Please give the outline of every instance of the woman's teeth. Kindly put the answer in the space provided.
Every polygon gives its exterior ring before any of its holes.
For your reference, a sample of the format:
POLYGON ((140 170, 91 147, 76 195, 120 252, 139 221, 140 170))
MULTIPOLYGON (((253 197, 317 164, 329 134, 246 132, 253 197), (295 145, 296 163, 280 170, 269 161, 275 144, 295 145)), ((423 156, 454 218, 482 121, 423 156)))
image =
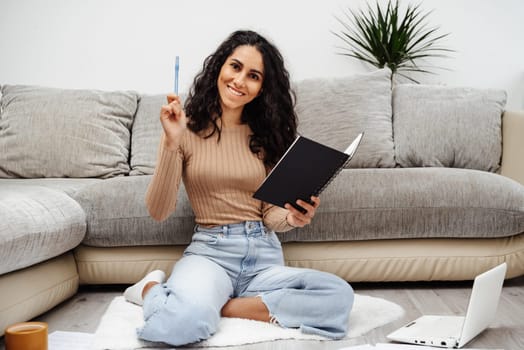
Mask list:
POLYGON ((241 92, 237 91, 234 89, 228 86, 229 91, 233 94, 237 96, 240 96, 245 95, 241 92))

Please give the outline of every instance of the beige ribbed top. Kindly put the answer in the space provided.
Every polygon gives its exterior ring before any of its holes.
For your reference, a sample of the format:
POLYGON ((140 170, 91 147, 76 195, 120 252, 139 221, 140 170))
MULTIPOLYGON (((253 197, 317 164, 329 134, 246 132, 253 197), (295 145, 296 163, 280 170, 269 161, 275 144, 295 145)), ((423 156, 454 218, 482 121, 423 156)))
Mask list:
POLYGON ((267 227, 278 232, 284 232, 294 228, 285 221, 289 210, 268 204, 252 197, 253 194, 265 178, 266 172, 263 161, 249 150, 249 135, 253 133, 246 124, 223 127, 219 143, 217 133, 209 138, 203 138, 187 129, 181 138, 177 151, 171 151, 163 147, 163 136, 160 144, 156 169, 146 195, 146 203, 151 216, 157 220, 164 220, 175 211, 179 186, 182 178, 198 224, 208 226, 224 225, 246 221, 262 220, 267 227))

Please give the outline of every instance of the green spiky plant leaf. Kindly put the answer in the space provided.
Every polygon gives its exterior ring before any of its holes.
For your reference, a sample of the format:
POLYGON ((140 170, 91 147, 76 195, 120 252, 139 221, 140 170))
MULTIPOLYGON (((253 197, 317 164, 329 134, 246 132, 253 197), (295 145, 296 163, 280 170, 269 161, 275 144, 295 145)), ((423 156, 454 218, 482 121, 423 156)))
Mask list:
POLYGON ((367 10, 356 12, 349 9, 344 19, 335 17, 345 27, 340 33, 332 32, 345 43, 340 54, 361 60, 379 68, 388 67, 392 70, 393 75, 397 74, 407 79, 419 83, 407 74, 408 72, 433 73, 427 67, 417 64, 421 60, 436 57, 449 57, 445 54, 454 51, 439 45, 443 39, 450 34, 437 35, 438 27, 428 27, 426 20, 430 12, 422 13, 419 5, 409 5, 404 13, 400 13, 398 2, 393 3, 389 0, 385 12, 377 2, 375 10, 368 4, 367 10))

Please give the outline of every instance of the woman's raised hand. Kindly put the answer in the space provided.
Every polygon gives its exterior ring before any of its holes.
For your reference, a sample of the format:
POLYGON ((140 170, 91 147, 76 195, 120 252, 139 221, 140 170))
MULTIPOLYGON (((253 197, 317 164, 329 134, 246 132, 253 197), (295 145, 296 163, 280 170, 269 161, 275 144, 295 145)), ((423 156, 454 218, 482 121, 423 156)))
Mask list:
POLYGON ((160 116, 160 120, 164 131, 165 137, 164 141, 166 148, 175 149, 178 144, 180 139, 187 126, 187 118, 182 106, 182 104, 179 96, 175 94, 167 94, 167 104, 161 107, 160 116))

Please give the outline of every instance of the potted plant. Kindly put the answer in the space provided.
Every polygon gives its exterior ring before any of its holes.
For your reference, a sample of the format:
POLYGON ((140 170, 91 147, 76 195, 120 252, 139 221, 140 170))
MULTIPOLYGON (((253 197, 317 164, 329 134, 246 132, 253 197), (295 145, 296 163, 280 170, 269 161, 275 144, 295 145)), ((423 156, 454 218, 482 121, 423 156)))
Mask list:
POLYGON ((426 20, 430 12, 426 13, 421 12, 420 5, 409 5, 402 14, 399 9, 399 3, 389 0, 384 11, 377 2, 375 10, 368 4, 367 9, 357 12, 349 9, 345 19, 335 18, 345 27, 340 33, 332 32, 345 43, 340 54, 361 60, 379 68, 389 67, 393 73, 392 79, 396 74, 414 82, 419 82, 407 74, 414 72, 421 73, 433 73, 425 66, 418 64, 428 58, 441 57, 447 57, 446 53, 454 51, 440 45, 442 40, 450 34, 437 35, 438 27, 429 27, 426 20))

